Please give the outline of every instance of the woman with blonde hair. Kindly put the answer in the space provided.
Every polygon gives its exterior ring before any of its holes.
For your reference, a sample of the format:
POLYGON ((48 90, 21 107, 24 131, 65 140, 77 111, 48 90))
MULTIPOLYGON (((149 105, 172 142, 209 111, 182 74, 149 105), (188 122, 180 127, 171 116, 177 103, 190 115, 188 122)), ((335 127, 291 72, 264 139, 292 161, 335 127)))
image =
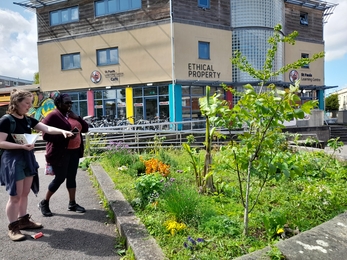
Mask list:
POLYGON ((0 120, 0 148, 4 151, 1 157, 0 176, 0 181, 1 185, 5 185, 9 195, 9 199, 6 206, 6 214, 9 222, 8 226, 9 230, 8 234, 11 240, 16 241, 24 240, 27 237, 19 230, 42 228, 42 224, 31 221, 31 216, 27 213, 28 197, 31 188, 36 195, 38 192, 38 170, 39 166, 34 155, 34 144, 20 144, 16 143, 11 134, 13 133, 20 134, 31 134, 31 129, 54 135, 63 135, 65 138, 73 136, 72 132, 49 126, 40 122, 34 118, 26 116, 32 105, 33 99, 32 93, 28 91, 18 90, 14 89, 11 93, 9 107, 8 105, 7 116, 3 116, 0 120), (15 123, 15 127, 12 132, 11 127, 13 119, 15 123))

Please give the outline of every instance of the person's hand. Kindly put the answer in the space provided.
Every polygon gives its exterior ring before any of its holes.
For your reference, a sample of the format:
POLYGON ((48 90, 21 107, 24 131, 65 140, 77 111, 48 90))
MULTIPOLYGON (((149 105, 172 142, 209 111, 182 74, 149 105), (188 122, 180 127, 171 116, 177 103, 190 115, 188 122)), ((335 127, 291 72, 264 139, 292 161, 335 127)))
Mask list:
POLYGON ((74 134, 70 131, 68 131, 62 130, 62 134, 63 134, 65 138, 74 136, 74 134))
POLYGON ((34 144, 24 144, 23 147, 24 150, 30 151, 34 149, 34 144))

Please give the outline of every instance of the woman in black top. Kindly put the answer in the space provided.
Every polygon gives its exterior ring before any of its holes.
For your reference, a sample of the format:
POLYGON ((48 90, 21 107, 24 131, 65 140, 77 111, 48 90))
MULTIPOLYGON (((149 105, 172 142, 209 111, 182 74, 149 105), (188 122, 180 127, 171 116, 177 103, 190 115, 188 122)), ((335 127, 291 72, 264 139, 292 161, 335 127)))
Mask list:
MULTIPOLYGON (((38 228, 42 228, 42 224, 31 221, 30 216, 27 212, 28 197, 31 187, 34 192, 38 192, 38 170, 39 166, 34 155, 34 144, 19 144, 15 142, 11 134, 11 120, 7 117, 2 117, 0 121, 0 148, 4 150, 1 157, 0 176, 0 181, 1 185, 5 185, 9 195, 9 199, 6 206, 6 212, 9 222, 9 230, 8 234, 11 240, 16 241, 25 239, 25 235, 22 234, 20 230, 38 228), (35 177, 36 181, 32 182, 35 177)), ((31 134, 31 129, 57 135, 64 135, 65 138, 73 136, 72 132, 45 125, 33 118, 27 120, 25 115, 32 106, 33 96, 31 92, 27 91, 13 90, 11 94, 10 101, 7 113, 15 120, 16 126, 13 133, 20 134, 26 133, 31 134)))

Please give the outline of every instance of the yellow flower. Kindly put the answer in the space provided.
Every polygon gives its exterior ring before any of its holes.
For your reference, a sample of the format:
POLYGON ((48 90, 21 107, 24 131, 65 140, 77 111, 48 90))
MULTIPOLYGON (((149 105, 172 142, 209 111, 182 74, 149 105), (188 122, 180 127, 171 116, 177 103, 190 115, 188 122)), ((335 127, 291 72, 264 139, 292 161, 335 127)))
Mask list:
POLYGON ((178 232, 186 228, 186 225, 183 223, 179 223, 173 220, 170 220, 166 221, 164 225, 165 225, 167 230, 169 231, 171 235, 175 235, 178 232))
POLYGON ((279 228, 277 231, 277 235, 278 234, 284 233, 284 229, 283 228, 279 228))

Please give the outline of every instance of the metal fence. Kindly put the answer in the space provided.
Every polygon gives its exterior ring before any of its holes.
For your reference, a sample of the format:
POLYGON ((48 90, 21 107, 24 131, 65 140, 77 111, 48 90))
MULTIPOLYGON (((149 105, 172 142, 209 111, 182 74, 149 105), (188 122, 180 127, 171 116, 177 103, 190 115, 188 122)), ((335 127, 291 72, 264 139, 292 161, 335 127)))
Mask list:
MULTIPOLYGON (((171 123, 157 123, 148 125, 144 128, 138 125, 131 125, 112 127, 94 128, 90 128, 88 133, 85 134, 86 152, 88 157, 96 150, 102 151, 103 150, 107 150, 110 145, 127 147, 139 151, 153 147, 154 147, 160 143, 161 147, 181 148, 183 143, 187 141, 187 137, 191 135, 194 136, 195 141, 192 145, 195 147, 204 147, 205 135, 205 120, 197 120, 193 121, 187 121, 171 123)), ((219 145, 227 141, 224 139, 220 139, 216 137, 213 141, 214 144, 219 145)), ((232 133, 228 132, 224 134, 235 135, 242 131, 233 131, 232 133)))

